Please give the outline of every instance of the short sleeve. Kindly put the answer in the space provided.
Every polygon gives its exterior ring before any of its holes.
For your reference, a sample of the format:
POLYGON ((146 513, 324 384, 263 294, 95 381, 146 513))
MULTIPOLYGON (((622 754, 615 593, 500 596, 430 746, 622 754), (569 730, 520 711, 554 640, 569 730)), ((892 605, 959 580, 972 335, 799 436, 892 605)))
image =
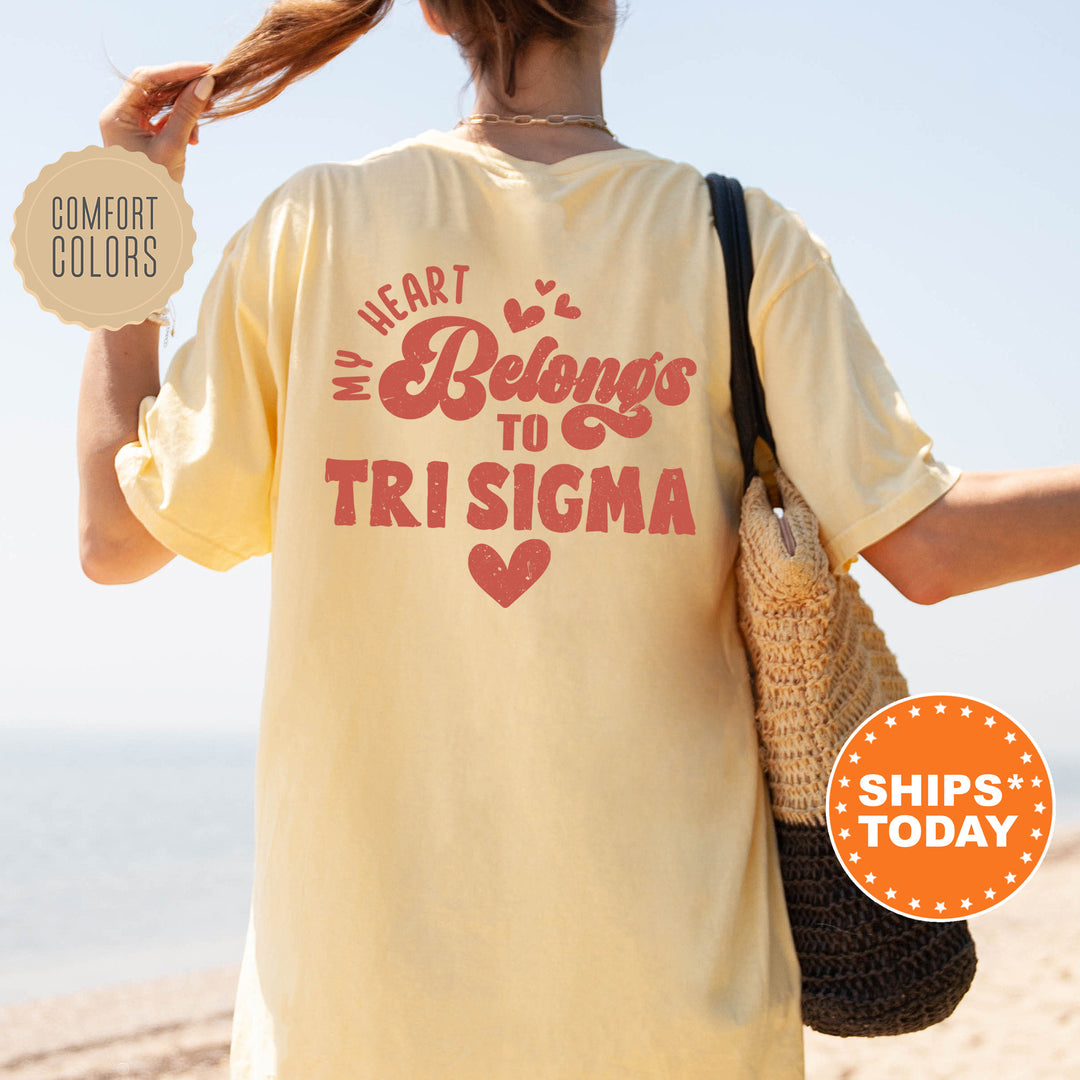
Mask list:
POLYGON ((115 463, 120 486, 130 507, 151 534, 171 550, 211 569, 225 570, 250 557, 268 553, 272 546, 272 505, 275 482, 279 411, 287 362, 287 323, 293 307, 276 266, 282 258, 282 215, 268 199, 254 219, 232 238, 202 301, 196 335, 177 350, 157 395, 141 401, 137 441, 120 448, 115 463))
POLYGON ((763 263, 780 266, 780 271, 756 275, 751 301, 751 324, 779 461, 818 517, 825 550, 834 569, 844 568, 861 550, 894 531, 943 495, 959 479, 959 471, 934 459, 931 439, 915 422, 890 371, 835 272, 827 253, 794 214, 784 211, 784 217, 759 232, 764 255, 763 263))

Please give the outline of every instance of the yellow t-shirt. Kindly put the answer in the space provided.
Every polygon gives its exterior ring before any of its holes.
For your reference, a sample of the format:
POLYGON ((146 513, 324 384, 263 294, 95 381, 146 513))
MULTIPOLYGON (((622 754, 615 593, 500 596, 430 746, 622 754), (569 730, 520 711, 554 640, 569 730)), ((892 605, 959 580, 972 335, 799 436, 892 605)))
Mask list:
MULTIPOLYGON (((358 161, 306 168, 273 193, 230 244, 204 301, 196 337, 179 349, 159 395, 141 406, 139 440, 117 454, 118 477, 134 513, 169 548, 217 570, 273 550, 271 635, 256 776, 256 876, 234 1028, 232 1080, 795 1080, 803 1074, 798 979, 756 746, 746 662, 736 627, 733 573, 741 473, 728 392, 729 345, 723 264, 702 176, 691 167, 628 148, 538 165, 432 131, 358 161)), ((754 189, 747 194, 756 268, 750 314, 780 458, 819 516, 831 559, 837 567, 941 496, 958 474, 935 461, 819 244, 794 215, 754 189)))

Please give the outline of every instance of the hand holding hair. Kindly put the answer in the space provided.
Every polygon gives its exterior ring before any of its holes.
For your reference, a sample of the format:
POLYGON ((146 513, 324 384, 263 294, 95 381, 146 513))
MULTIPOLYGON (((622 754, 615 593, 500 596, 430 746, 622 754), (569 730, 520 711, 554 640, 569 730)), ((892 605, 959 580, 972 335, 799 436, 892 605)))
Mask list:
POLYGON ((214 78, 208 73, 212 65, 207 63, 179 62, 168 65, 136 69, 125 83, 118 95, 99 116, 99 125, 104 147, 117 145, 129 150, 143 152, 153 161, 165 166, 174 180, 182 182, 185 166, 186 146, 198 143, 197 124, 214 88, 214 78), (183 84, 181 90, 164 103, 154 90, 167 84, 183 84), (163 105, 168 105, 168 113, 159 117, 163 105))

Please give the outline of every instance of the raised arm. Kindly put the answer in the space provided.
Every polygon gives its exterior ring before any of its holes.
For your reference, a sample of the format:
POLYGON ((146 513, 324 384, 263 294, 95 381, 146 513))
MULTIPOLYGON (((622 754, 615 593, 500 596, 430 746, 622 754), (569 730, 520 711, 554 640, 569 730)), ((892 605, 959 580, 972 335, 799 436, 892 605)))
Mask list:
POLYGON ((922 513, 860 554, 909 599, 927 605, 953 596, 1060 570, 1080 563, 1080 465, 1001 472, 964 473, 954 486, 922 513))
MULTIPOLYGON (((113 331, 95 329, 90 336, 80 388, 77 440, 80 484, 79 533, 80 558, 85 575, 102 584, 128 583, 149 576, 171 560, 174 553, 159 543, 130 511, 118 482, 113 460, 120 447, 137 439, 139 405, 144 397, 157 394, 160 387, 158 360, 158 325, 147 322, 113 331)), ((183 179, 186 146, 197 141, 196 123, 212 90, 213 80, 205 76, 209 64, 184 63, 138 70, 99 118, 103 143, 141 152, 166 167, 177 182, 183 179), (145 87, 179 79, 191 79, 164 120, 155 123, 146 102, 145 87)))

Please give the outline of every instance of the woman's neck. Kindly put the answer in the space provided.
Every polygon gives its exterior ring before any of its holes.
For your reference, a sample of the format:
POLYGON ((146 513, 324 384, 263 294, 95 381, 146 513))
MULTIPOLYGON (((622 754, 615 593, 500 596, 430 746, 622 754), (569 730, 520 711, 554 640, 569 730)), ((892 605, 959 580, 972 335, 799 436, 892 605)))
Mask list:
MULTIPOLYGON (((506 96, 496 79, 484 77, 477 82, 473 114, 492 113, 504 116, 521 115, 544 117, 551 115, 602 115, 601 68, 606 51, 605 43, 585 38, 578 49, 563 48, 552 42, 535 42, 517 61, 515 94, 506 96)), ((550 164, 584 153, 616 149, 622 146, 613 136, 597 128, 580 125, 512 124, 482 123, 458 125, 452 134, 464 140, 481 143, 518 158, 550 164)))

